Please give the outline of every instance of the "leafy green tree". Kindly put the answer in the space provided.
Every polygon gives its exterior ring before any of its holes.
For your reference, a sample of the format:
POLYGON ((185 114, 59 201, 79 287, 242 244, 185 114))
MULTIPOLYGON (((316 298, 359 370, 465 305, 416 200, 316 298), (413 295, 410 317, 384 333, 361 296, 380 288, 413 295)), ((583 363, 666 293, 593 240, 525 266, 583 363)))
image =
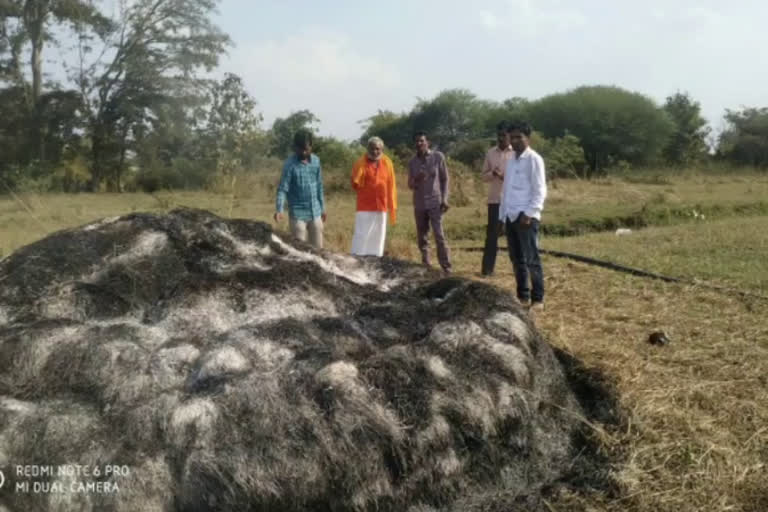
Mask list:
MULTIPOLYGON (((212 17, 219 0, 137 0, 123 4, 115 22, 116 27, 101 54, 108 57, 105 61, 99 59, 88 65, 82 63, 75 78, 81 91, 87 117, 88 134, 91 140, 92 174, 92 190, 98 190, 103 180, 107 178, 109 187, 119 189, 119 178, 124 168, 126 155, 135 140, 134 133, 143 134, 155 124, 162 124, 164 112, 168 110, 176 112, 199 105, 207 81, 197 74, 201 71, 209 71, 217 65, 219 57, 231 41, 213 22, 212 17)), ((81 39, 81 54, 87 54, 90 43, 81 39)))
POLYGON ((410 112, 403 114, 397 114, 390 111, 381 111, 363 121, 365 130, 359 140, 363 145, 370 136, 379 136, 398 153, 407 153, 407 147, 411 147, 413 134, 417 131, 426 131, 433 146, 448 154, 459 144, 469 140, 492 135, 496 127, 488 129, 489 118, 500 106, 492 102, 479 99, 467 89, 449 89, 441 92, 432 99, 420 99, 410 112))
POLYGON ((468 166, 477 170, 482 166, 485 156, 489 148, 495 143, 494 139, 487 137, 488 138, 475 139, 464 141, 457 143, 449 154, 450 157, 468 166))
POLYGON ((80 99, 75 91, 59 90, 45 91, 38 101, 37 118, 33 117, 26 108, 24 89, 14 86, 0 90, 0 169, 0 175, 13 166, 17 171, 17 179, 23 174, 25 178, 36 180, 51 172, 62 160, 74 157, 72 149, 81 147, 81 125, 78 113, 81 107, 80 99), (43 155, 38 151, 41 147, 46 148, 43 155))
POLYGON ((646 96, 616 87, 600 86, 590 86, 575 89, 565 93, 551 95, 531 104, 529 109, 531 124, 549 138, 556 138, 571 134, 580 140, 590 169, 594 172, 602 172, 613 163, 625 161, 633 165, 643 165, 658 161, 674 129, 674 125, 665 112, 646 96))
MULTIPOLYGON (((483 135, 486 120, 493 106, 492 103, 478 99, 473 93, 464 89, 445 90, 431 100, 420 100, 410 114, 411 124, 415 131, 425 131, 433 145, 444 152, 450 152, 458 142, 483 135)), ((407 134, 409 140, 412 134, 407 134)))
POLYGON ((224 174, 230 174, 243 167, 254 147, 255 142, 261 134, 260 124, 263 119, 262 115, 256 111, 256 100, 245 90, 241 77, 227 72, 223 80, 215 82, 210 91, 207 123, 203 131, 206 150, 215 163, 214 168, 224 174))
MULTIPOLYGON (((30 140, 25 146, 28 160, 55 161, 61 157, 61 141, 56 141, 52 149, 46 144, 51 141, 50 131, 66 131, 66 127, 51 126, 54 121, 69 122, 47 108, 51 107, 55 110, 68 93, 49 95, 44 91, 44 53, 46 46, 59 44, 58 37, 67 34, 66 27, 76 27, 81 34, 94 34, 104 38, 112 29, 112 24, 91 1, 79 0, 3 0, 0 4, 0 80, 23 92, 23 101, 20 105, 25 107, 30 140)), ((52 83, 54 91, 57 84, 52 83)))
POLYGON ((55 32, 53 28, 68 25, 78 25, 82 28, 87 27, 102 35, 111 30, 111 23, 90 1, 76 0, 5 0, 0 3, 0 33, 6 44, 0 47, 10 51, 4 62, 4 66, 19 85, 25 84, 26 99, 31 109, 42 95, 43 81, 43 54, 46 44, 56 44, 55 32), (30 67, 31 83, 27 85, 23 70, 24 62, 28 62, 30 67), (29 51, 29 56, 25 60, 23 53, 29 51))
POLYGON ((344 171, 350 171, 354 163, 365 151, 365 147, 358 144, 348 144, 342 141, 332 137, 320 137, 315 140, 315 151, 321 160, 324 168, 333 168, 344 171))
POLYGON ((524 98, 518 97, 514 97, 506 100, 499 104, 495 104, 490 108, 485 121, 484 132, 490 136, 495 134, 497 125, 502 121, 524 121, 529 119, 529 115, 530 101, 524 98))
POLYGON ((699 103, 691 99, 688 94, 678 92, 666 99, 664 109, 675 124, 674 130, 663 152, 664 159, 671 164, 683 166, 693 164, 702 160, 709 154, 706 141, 710 131, 706 121, 701 115, 701 108, 699 103))
POLYGON ((304 109, 292 113, 285 118, 277 118, 273 123, 271 131, 270 155, 280 158, 285 158, 293 151, 293 138, 295 133, 302 129, 308 129, 316 133, 317 129, 314 125, 320 121, 313 113, 308 110, 304 109))
POLYGON ((541 137, 534 149, 538 151, 545 160, 545 165, 548 175, 554 177, 583 176, 586 166, 586 161, 584 151, 580 144, 579 139, 573 135, 570 134, 550 140, 541 137))
POLYGON ((0 90, 0 129, 0 176, 10 181, 10 168, 19 165, 24 165, 28 163, 27 146, 29 141, 28 118, 28 113, 24 106, 24 91, 19 87, 9 87, 0 90))
POLYGON ((395 147, 399 145, 410 145, 413 131, 413 125, 411 117, 407 114, 399 114, 385 110, 379 110, 376 114, 360 122, 364 127, 364 131, 359 140, 361 145, 366 145, 369 138, 375 136, 382 138, 388 147, 395 147))
POLYGON ((206 114, 203 110, 205 97, 196 97, 196 101, 191 105, 188 101, 171 101, 153 105, 150 122, 140 122, 133 125, 131 138, 125 141, 135 154, 132 162, 139 172, 134 178, 139 186, 146 191, 151 191, 161 188, 197 188, 206 185, 216 169, 215 153, 209 149, 201 127, 198 131, 194 129, 206 114))
POLYGON ((768 108, 745 108, 739 111, 727 110, 725 117, 728 126, 720 135, 718 145, 718 155, 727 160, 740 165, 748 165, 758 167, 768 167, 768 108))

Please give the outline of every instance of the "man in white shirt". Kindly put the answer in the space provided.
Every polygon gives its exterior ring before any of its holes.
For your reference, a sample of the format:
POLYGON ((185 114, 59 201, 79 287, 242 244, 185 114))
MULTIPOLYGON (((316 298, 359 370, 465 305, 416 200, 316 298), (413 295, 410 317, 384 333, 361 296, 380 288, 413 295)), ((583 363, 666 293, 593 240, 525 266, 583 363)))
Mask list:
POLYGON ((538 234, 542 211, 547 193, 545 166, 542 157, 528 145, 531 128, 527 123, 510 123, 509 128, 510 142, 515 155, 507 161, 499 210, 499 218, 505 225, 509 254, 515 272, 518 299, 526 306, 529 302, 531 311, 543 310, 544 291, 543 274, 538 247, 538 234), (530 288, 528 283, 530 274, 530 288))

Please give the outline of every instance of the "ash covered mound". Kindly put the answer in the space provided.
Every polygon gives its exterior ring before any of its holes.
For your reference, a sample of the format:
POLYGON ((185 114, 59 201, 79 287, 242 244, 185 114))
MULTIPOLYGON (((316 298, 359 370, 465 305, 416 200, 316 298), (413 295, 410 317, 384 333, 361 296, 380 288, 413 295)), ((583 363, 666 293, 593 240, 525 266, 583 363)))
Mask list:
POLYGON ((0 262, 0 464, 7 482, 0 492, 0 504, 11 510, 186 511, 259 511, 468 510, 488 496, 531 497, 569 472, 579 450, 580 420, 585 415, 556 356, 509 295, 488 285, 457 279, 436 280, 418 266, 386 259, 365 260, 313 250, 258 222, 223 219, 204 211, 181 209, 166 215, 132 214, 57 233, 21 249, 0 262), (119 464, 130 472, 88 477, 56 470, 58 466, 75 464, 96 469, 119 464), (13 486, 20 481, 45 483, 49 492, 20 492, 13 486), (47 473, 18 475, 18 465, 49 465, 47 473), (77 492, 80 483, 102 481, 101 491, 77 492))

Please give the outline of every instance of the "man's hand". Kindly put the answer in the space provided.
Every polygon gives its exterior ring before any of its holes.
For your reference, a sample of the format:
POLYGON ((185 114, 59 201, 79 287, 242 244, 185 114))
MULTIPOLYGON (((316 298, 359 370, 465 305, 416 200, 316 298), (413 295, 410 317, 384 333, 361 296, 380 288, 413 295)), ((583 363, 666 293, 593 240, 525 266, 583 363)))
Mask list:
POLYGON ((504 177, 501 171, 498 167, 495 167, 492 171, 492 175, 499 179, 499 180, 503 180, 504 177))
POLYGON ((324 224, 326 223, 327 217, 327 213, 323 212, 321 215, 321 219, 324 224))
POLYGON ((449 210, 450 206, 445 202, 443 202, 442 204, 441 202, 440 209, 441 213, 445 213, 449 210))
POLYGON ((274 221, 279 223, 280 222, 283 220, 283 213, 279 212, 275 212, 273 216, 274 221))
POLYGON ((520 217, 520 224, 527 227, 531 225, 531 217, 527 216, 525 213, 522 213, 520 217))

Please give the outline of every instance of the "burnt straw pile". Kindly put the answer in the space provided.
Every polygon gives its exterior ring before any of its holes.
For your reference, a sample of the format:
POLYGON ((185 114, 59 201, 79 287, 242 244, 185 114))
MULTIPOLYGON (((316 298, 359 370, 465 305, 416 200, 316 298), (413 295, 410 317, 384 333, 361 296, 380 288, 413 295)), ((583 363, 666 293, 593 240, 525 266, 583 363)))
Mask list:
POLYGON ((556 482, 599 482, 608 473, 583 426, 599 408, 587 404, 595 390, 582 382, 543 339, 509 294, 486 284, 453 278, 439 279, 420 266, 388 259, 367 259, 316 251, 259 222, 223 219, 204 211, 181 209, 166 215, 131 214, 56 233, 0 260, 0 466, 7 482, 0 490, 0 510, 161 511, 407 511, 510 510, 512 506, 536 507, 541 495, 556 482), (74 464, 94 468, 117 465, 128 470, 88 477, 55 469, 74 464), (18 465, 50 465, 48 472, 18 474, 18 465), (49 492, 24 492, 22 480, 45 486, 49 492), (78 493, 83 480, 103 484, 78 493))

